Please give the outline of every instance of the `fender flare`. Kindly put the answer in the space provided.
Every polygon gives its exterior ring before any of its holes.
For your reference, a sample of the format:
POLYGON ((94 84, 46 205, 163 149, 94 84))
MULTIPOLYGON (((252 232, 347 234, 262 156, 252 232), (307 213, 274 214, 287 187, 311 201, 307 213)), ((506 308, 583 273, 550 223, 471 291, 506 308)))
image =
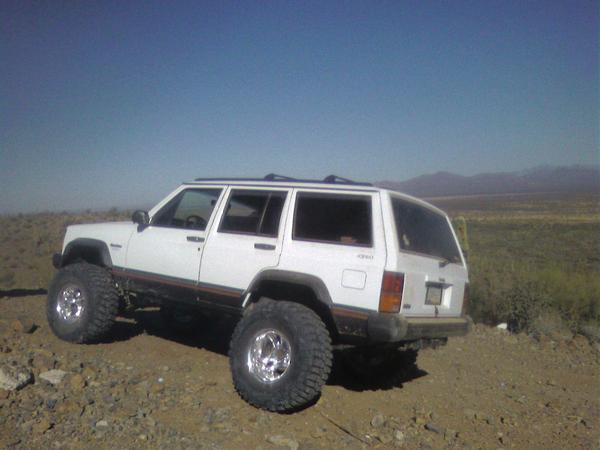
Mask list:
POLYGON ((274 269, 268 269, 262 271, 256 275, 242 296, 249 294, 256 290, 260 283, 264 281, 276 281, 305 286, 312 289, 319 301, 329 307, 333 306, 333 302, 325 284, 321 279, 316 276, 299 272, 274 269))
POLYGON ((84 254, 91 251, 99 256, 99 263, 105 267, 112 268, 112 259, 106 242, 97 239, 85 238, 77 238, 67 244, 63 253, 60 259, 60 267, 63 267, 84 254))

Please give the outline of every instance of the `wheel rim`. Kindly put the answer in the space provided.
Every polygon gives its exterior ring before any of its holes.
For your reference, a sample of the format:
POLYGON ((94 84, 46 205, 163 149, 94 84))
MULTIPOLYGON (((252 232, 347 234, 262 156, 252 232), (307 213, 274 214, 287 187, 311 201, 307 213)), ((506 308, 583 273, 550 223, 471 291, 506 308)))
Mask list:
POLYGON ((291 346, 286 336, 274 329, 260 331, 254 338, 250 344, 247 357, 247 365, 250 372, 259 380, 264 383, 272 383, 277 381, 283 377, 290 366, 292 353, 291 346))
POLYGON ((68 284, 62 288, 58 295, 56 306, 56 311, 61 319, 67 322, 74 322, 80 318, 85 308, 85 297, 81 289, 77 286, 73 284, 68 284))

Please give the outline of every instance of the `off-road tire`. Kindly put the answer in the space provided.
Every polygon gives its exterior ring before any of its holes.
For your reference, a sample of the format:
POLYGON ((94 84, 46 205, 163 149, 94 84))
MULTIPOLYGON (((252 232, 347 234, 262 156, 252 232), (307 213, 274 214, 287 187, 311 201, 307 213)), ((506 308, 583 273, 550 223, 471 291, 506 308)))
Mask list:
POLYGON ((369 388, 376 389, 397 387, 412 377, 418 370, 416 363, 418 354, 416 350, 383 349, 355 348, 341 352, 341 363, 346 373, 347 373, 364 388, 369 388))
POLYGON ((105 268, 82 262, 69 265, 59 270, 51 284, 48 295, 47 304, 47 319, 50 327, 56 336, 66 341, 78 343, 89 343, 96 342, 105 336, 110 331, 117 313, 119 304, 119 296, 114 282, 109 272, 105 268), (70 322, 65 321, 60 315, 57 310, 58 297, 67 285, 79 287, 84 298, 84 306, 81 316, 70 322))
POLYGON ((287 301, 279 301, 263 298, 243 316, 236 327, 231 340, 229 355, 233 381, 237 391, 242 398, 254 406, 274 412, 288 412, 297 410, 309 405, 317 399, 331 371, 332 359, 331 339, 328 331, 323 322, 315 312, 300 304, 287 301), (289 367, 277 381, 267 382, 262 381, 249 370, 248 355, 253 339, 263 331, 272 329, 282 333, 290 343, 291 355, 289 367))

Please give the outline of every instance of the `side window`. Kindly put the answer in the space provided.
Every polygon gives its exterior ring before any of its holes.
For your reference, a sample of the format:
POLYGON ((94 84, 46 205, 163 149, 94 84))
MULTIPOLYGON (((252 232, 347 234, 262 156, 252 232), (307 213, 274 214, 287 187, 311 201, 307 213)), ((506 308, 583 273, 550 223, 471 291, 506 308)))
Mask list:
POLYGON ((220 189, 188 189, 181 192, 158 212, 153 219, 152 225, 157 226, 188 229, 205 230, 211 215, 222 190, 220 189))
POLYGON ((281 215, 286 196, 285 192, 272 191, 234 190, 231 195, 223 218, 219 230, 221 232, 238 233, 276 237, 278 232, 281 215))
POLYGON ((293 239, 349 245, 372 246, 372 229, 371 196, 328 194, 298 193, 297 197, 293 233, 293 239))

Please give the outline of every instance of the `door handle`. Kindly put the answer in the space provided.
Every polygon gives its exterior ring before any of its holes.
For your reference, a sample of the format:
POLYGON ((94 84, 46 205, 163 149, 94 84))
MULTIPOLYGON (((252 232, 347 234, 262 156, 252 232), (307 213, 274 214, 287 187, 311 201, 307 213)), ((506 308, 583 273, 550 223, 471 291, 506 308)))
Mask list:
POLYGON ((276 248, 276 246, 275 245, 259 243, 255 243, 254 246, 255 249, 268 250, 275 250, 276 248))
POLYGON ((188 236, 186 237, 187 241, 194 242, 204 242, 205 240, 205 238, 204 237, 194 236, 188 236))

